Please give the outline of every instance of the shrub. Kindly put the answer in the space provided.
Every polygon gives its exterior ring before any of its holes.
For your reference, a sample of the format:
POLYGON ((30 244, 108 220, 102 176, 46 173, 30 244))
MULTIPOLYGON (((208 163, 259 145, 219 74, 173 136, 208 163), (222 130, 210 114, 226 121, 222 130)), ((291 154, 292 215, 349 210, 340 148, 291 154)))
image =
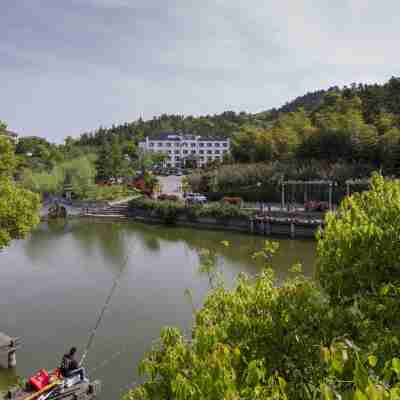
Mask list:
MULTIPOLYGON (((289 398, 300 398, 305 394, 302 385, 313 381, 316 385, 320 376, 320 357, 314 346, 318 343, 321 337, 331 338, 333 332, 329 331, 328 305, 314 284, 305 280, 300 281, 295 284, 288 282, 281 287, 276 287, 271 271, 265 271, 253 282, 243 274, 238 280, 234 290, 216 289, 208 296, 202 309, 196 316, 196 323, 191 334, 192 340, 185 339, 179 330, 170 328, 164 329, 161 334, 161 342, 145 357, 140 366, 140 371, 148 376, 148 381, 132 395, 131 399, 241 399, 268 399, 267 394, 276 389, 282 394, 286 391, 290 394, 289 398), (290 386, 286 387, 286 382, 290 382, 290 386)), ((279 399, 284 397, 270 397, 279 399)))
POLYGON ((85 199, 88 200, 114 200, 119 199, 133 195, 139 192, 135 189, 131 188, 124 185, 93 185, 88 191, 87 195, 85 199))
POLYGON ((400 182, 386 181, 379 175, 374 175, 371 181, 371 190, 367 192, 357 193, 343 201, 336 213, 327 213, 324 232, 318 243, 319 269, 321 283, 326 291, 335 299, 351 297, 355 295, 370 293, 376 293, 383 286, 394 280, 400 281, 400 248, 398 244, 400 239, 400 182))
POLYGON ((177 216, 183 213, 185 208, 184 204, 178 202, 166 200, 162 201, 156 201, 149 199, 135 199, 129 203, 129 208, 132 210, 139 209, 146 210, 150 211, 152 216, 159 218, 166 224, 172 224, 176 223, 177 216))
POLYGON ((247 218, 250 214, 246 211, 234 205, 226 203, 209 203, 200 208, 198 213, 200 217, 213 217, 217 219, 223 220, 233 218, 247 218))
POLYGON ((234 205, 222 203, 210 203, 202 206, 200 205, 192 205, 186 208, 185 203, 166 200, 158 201, 147 199, 135 199, 129 203, 132 210, 137 209, 150 210, 153 216, 157 217, 168 223, 175 223, 178 215, 186 215, 189 220, 195 221, 200 217, 210 217, 218 219, 222 222, 231 218, 248 218, 249 212, 241 209, 234 205))

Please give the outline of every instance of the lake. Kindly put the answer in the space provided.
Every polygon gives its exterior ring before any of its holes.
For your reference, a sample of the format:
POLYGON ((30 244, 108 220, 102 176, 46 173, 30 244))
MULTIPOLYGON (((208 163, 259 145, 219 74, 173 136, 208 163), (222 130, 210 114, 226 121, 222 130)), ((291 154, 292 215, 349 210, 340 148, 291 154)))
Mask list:
MULTIPOLYGON (((243 272, 253 275, 261 270, 263 264, 251 258, 252 254, 262 248, 265 238, 235 233, 141 224, 137 223, 71 219, 63 222, 42 223, 26 240, 16 241, 0 254, 0 331, 22 338, 23 346, 17 353, 17 371, 0 370, 0 391, 16 380, 16 375, 28 376, 40 368, 52 368, 59 365, 62 355, 73 345, 82 352, 112 285, 127 256, 128 262, 118 287, 106 312, 86 361, 86 366, 91 378, 101 379, 103 383, 102 400, 118 399, 132 382, 140 382, 137 372, 138 363, 157 338, 163 325, 176 326, 189 333, 192 320, 192 304, 200 308, 209 287, 208 277, 199 273, 199 251, 205 248, 218 252, 218 268, 222 272, 227 286, 231 287, 238 273, 243 272), (229 241, 230 245, 227 249, 221 244, 222 239, 229 241), (191 299, 184 292, 191 291, 191 299)), ((313 275, 315 256, 315 241, 279 240, 280 250, 272 262, 278 278, 283 279, 294 262, 302 261, 304 274, 313 275)))

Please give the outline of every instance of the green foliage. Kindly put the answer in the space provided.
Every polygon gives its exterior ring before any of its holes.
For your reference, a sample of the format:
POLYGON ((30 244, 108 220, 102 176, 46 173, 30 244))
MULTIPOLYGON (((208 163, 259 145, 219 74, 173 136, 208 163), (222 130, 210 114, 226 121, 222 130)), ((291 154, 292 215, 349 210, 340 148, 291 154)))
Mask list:
MULTIPOLYGON (((4 137, 5 136, 0 136, 0 178, 8 178, 12 177, 15 169, 16 163, 14 152, 14 147, 11 141, 4 137)), ((3 128, 5 129, 0 121, 0 135, 3 128)))
POLYGON ((278 287, 275 282, 272 271, 267 269, 253 281, 244 275, 240 276, 234 290, 227 290, 219 286, 209 294, 201 311, 197 313, 191 341, 186 340, 179 331, 170 329, 164 331, 161 336, 161 344, 155 347, 141 363, 140 370, 149 377, 145 384, 131 395, 131 398, 146 399, 160 398, 191 399, 217 399, 222 398, 243 399, 286 398, 286 393, 300 399, 304 384, 309 382, 312 377, 318 383, 320 361, 319 354, 314 347, 324 335, 328 341, 334 332, 330 332, 330 318, 327 312, 328 304, 313 283, 301 278, 278 287))
POLYGON ((130 202, 129 205, 132 211, 139 209, 149 211, 151 216, 159 218, 164 222, 170 224, 174 224, 179 216, 186 216, 191 221, 195 221, 201 217, 207 217, 214 218, 222 222, 227 221, 231 218, 249 218, 249 213, 241 209, 237 206, 223 203, 210 203, 203 206, 197 205, 187 206, 182 202, 164 200, 160 201, 148 199, 135 199, 130 202))
MULTIPOLYGON (((16 164, 14 154, 14 149, 12 143, 6 138, 0 135, 0 250, 9 244, 12 239, 17 239, 25 237, 33 227, 39 223, 39 216, 40 202, 38 196, 27 190, 21 188, 14 183, 12 178, 16 164)), ((4 129, 4 125, 0 125, 0 130, 4 129)))
POLYGON ((183 202, 169 201, 168 200, 162 201, 158 201, 147 199, 134 199, 129 204, 130 209, 134 211, 134 210, 139 209, 149 211, 150 215, 154 217, 159 218, 166 224, 175 224, 178 216, 183 214, 185 210, 185 206, 183 202))
POLYGON ((70 185, 76 197, 83 199, 87 198, 94 185, 95 169, 93 163, 93 156, 85 156, 78 158, 63 162, 58 164, 49 172, 44 171, 32 173, 31 169, 25 169, 21 171, 20 178, 20 182, 23 187, 38 193, 57 194, 61 194, 65 185, 70 185))
POLYGON ((82 157, 64 163, 59 167, 63 170, 64 178, 64 182, 71 185, 73 193, 79 198, 84 199, 88 198, 89 193, 92 189, 94 184, 94 180, 96 172, 92 161, 87 157, 82 157))
POLYGON ((221 202, 215 203, 216 202, 207 204, 202 207, 198 208, 197 213, 197 217, 212 217, 221 220, 228 220, 232 218, 248 218, 250 214, 246 211, 242 209, 238 206, 221 202))
POLYGON ((400 360, 396 357, 389 359, 381 366, 378 362, 378 357, 372 354, 364 353, 349 340, 339 341, 335 341, 330 347, 321 347, 321 353, 325 366, 327 376, 320 385, 320 390, 322 399, 326 400, 343 397, 349 400, 373 400, 398 399, 400 395, 400 360))
POLYGON ((122 149, 120 145, 116 139, 110 144, 105 144, 100 150, 96 162, 96 166, 97 174, 96 179, 102 181, 107 181, 112 178, 117 178, 121 176, 123 172, 124 161, 123 156, 122 149))
POLYGON ((59 146, 49 143, 46 139, 34 136, 30 137, 23 137, 19 139, 15 149, 19 160, 20 168, 28 168, 36 172, 41 172, 48 171, 55 167, 56 164, 62 162, 64 159, 64 155, 59 146))
MULTIPOLYGON (((339 197, 343 197, 346 191, 345 181, 355 177, 370 176, 373 170, 371 165, 363 163, 336 162, 331 164, 315 160, 313 161, 278 161, 267 163, 243 164, 224 165, 213 171, 196 172, 188 176, 187 179, 192 191, 208 193, 209 197, 214 200, 220 199, 226 196, 240 197, 247 201, 263 201, 280 202, 281 196, 281 188, 280 183, 281 179, 291 180, 333 180, 339 184, 335 189, 335 201, 339 197)), ((316 200, 327 200, 327 191, 325 187, 308 187, 308 194, 316 200)), ((287 200, 300 202, 304 202, 304 187, 292 188, 287 195, 287 200)))
POLYGON ((337 213, 329 213, 326 218, 326 224, 323 235, 320 239, 318 245, 320 280, 324 288, 333 298, 342 299, 347 299, 359 294, 363 295, 371 293, 376 294, 382 286, 394 281, 400 281, 400 249, 398 244, 400 237, 400 184, 396 181, 385 181, 380 175, 374 175, 371 181, 371 190, 363 193, 357 193, 343 201, 337 213))
POLYGON ((137 190, 126 186, 127 185, 114 185, 108 186, 92 185, 84 198, 86 200, 115 200, 125 198, 136 195, 139 195, 137 190))

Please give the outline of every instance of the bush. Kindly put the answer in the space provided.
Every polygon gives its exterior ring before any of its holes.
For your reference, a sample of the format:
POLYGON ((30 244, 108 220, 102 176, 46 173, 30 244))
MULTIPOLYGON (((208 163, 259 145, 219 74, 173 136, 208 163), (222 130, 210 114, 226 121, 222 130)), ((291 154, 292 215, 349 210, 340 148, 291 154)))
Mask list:
POLYGON ((167 200, 161 201, 156 201, 148 199, 134 199, 129 204, 129 208, 132 210, 139 209, 146 210, 150 211, 151 216, 159 218, 166 224, 174 224, 179 214, 183 214, 185 207, 183 203, 172 201, 167 200))
POLYGON ((213 217, 220 220, 226 220, 232 218, 248 218, 250 214, 246 211, 241 209, 235 205, 230 204, 226 203, 209 203, 200 208, 198 212, 198 217, 213 217))
POLYGON ((210 217, 218 219, 222 222, 231 218, 249 218, 249 212, 245 211, 234 205, 221 203, 210 203, 202 206, 200 205, 192 205, 187 207, 184 203, 166 200, 160 201, 145 199, 135 199, 129 203, 132 210, 139 209, 151 211, 152 215, 161 219, 166 223, 176 223, 176 218, 180 215, 186 215, 189 220, 193 221, 197 221, 199 217, 210 217))
POLYGON ((124 185, 93 185, 88 191, 87 195, 84 200, 107 200, 109 201, 119 199, 137 194, 139 192, 135 189, 131 188, 124 185))
POLYGON ((375 293, 390 282, 394 281, 400 281, 400 248, 399 244, 400 236, 400 184, 396 182, 385 181, 381 176, 375 174, 371 182, 371 190, 367 192, 357 193, 343 201, 336 213, 328 213, 325 222, 324 235, 319 239, 318 248, 320 281, 324 288, 333 298, 340 299, 368 293, 375 293))

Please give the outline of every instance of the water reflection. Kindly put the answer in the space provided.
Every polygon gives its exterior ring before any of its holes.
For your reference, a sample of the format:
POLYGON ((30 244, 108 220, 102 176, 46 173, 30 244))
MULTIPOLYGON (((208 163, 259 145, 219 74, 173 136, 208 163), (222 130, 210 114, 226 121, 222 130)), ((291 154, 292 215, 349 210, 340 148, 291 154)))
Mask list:
MULTIPOLYGON (((109 291, 114 278, 129 255, 129 261, 111 305, 97 334, 93 348, 88 358, 88 369, 94 368, 122 348, 130 349, 110 365, 96 372, 94 378, 103 379, 103 393, 99 399, 119 398, 119 388, 138 378, 136 366, 164 326, 178 326, 186 331, 190 328, 194 307, 200 307, 209 287, 210 275, 199 274, 199 251, 209 249, 212 254, 217 254, 218 273, 222 271, 226 284, 231 286, 238 273, 243 272, 253 275, 262 269, 262 261, 252 259, 251 255, 262 248, 266 238, 241 234, 124 222, 72 219, 41 224, 27 240, 14 242, 1 256, 0 311, 1 330, 23 337, 24 345, 18 353, 18 375, 28 376, 39 368, 54 368, 66 347, 73 344, 82 348, 109 291), (225 239, 231 245, 227 248, 220 243, 225 239)), ((315 249, 314 242, 280 240, 281 249, 272 262, 279 278, 286 276, 289 268, 294 262, 302 261, 306 275, 312 275, 315 249)), ((0 372, 0 382, 5 386, 17 379, 7 372, 0 372)))
POLYGON ((18 381, 18 377, 15 369, 7 369, 0 367, 0 397, 1 399, 1 394, 2 392, 6 392, 10 387, 17 385, 18 381))

